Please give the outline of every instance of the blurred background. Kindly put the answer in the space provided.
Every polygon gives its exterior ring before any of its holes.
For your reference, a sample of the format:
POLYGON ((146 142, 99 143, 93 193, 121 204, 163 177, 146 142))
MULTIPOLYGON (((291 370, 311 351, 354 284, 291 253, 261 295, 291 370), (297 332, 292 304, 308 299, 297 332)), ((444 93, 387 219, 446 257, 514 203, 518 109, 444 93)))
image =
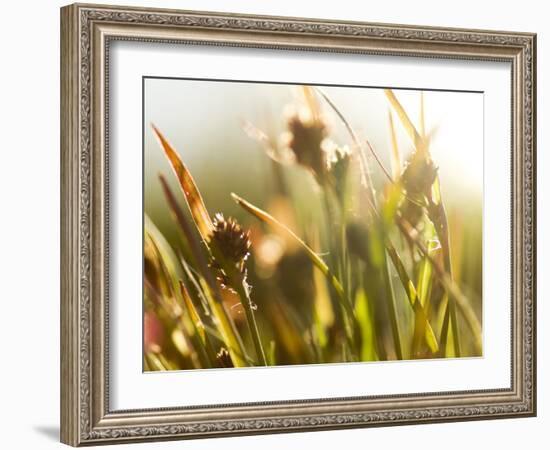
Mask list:
MULTIPOLYGON (((270 160, 260 146, 243 131, 243 122, 249 121, 271 137, 278 138, 285 129, 284 110, 299 99, 297 87, 292 85, 215 81, 146 78, 145 82, 144 141, 144 167, 145 211, 150 217, 160 221, 159 226, 169 219, 158 178, 158 173, 170 173, 170 168, 148 124, 153 123, 160 128, 184 159, 201 190, 209 210, 235 214, 240 213, 234 202, 228 202, 228 192, 241 193, 260 203, 266 199, 262 192, 269 188, 272 174, 270 160)), ((481 206, 483 175, 483 93, 424 91, 426 130, 435 130, 430 150, 445 184, 442 189, 449 208, 468 209, 477 214, 481 206)), ((327 87, 321 87, 336 104, 360 137, 369 140, 386 167, 390 167, 390 134, 388 120, 389 107, 382 89, 355 87, 327 87)), ((412 120, 418 123, 420 113, 419 90, 394 90, 412 120)), ((335 115, 327 112, 333 139, 339 143, 348 143, 349 137, 335 115)), ((396 130, 401 150, 405 157, 413 148, 404 131, 397 125, 396 130)), ((177 191, 177 182, 173 176, 167 179, 177 191)), ((373 179, 380 176, 377 170, 373 170, 373 179)), ((304 176, 304 188, 307 189, 308 177, 304 176)))

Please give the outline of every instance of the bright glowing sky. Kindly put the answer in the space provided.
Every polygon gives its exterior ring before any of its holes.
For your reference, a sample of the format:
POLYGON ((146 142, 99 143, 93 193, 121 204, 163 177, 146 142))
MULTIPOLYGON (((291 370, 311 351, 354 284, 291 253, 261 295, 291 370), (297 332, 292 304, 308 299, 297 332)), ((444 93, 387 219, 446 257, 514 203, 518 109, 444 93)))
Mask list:
MULTIPOLYGON (((282 113, 286 105, 297 99, 295 86, 248 83, 153 79, 147 79, 145 86, 145 124, 155 123, 184 156, 192 171, 198 173, 217 165, 234 166, 237 171, 244 160, 250 168, 264 156, 241 129, 242 120, 248 120, 269 133, 277 135, 283 130, 282 113)), ((439 168, 443 184, 444 194, 450 197, 481 194, 483 183, 483 94, 479 93, 424 91, 426 131, 437 128, 431 147, 432 156, 439 168)), ((388 119, 388 103, 381 89, 363 88, 323 87, 323 89, 340 109, 362 139, 369 139, 389 170, 390 143, 388 119)), ((145 159, 146 189, 159 171, 166 172, 167 168, 150 129, 145 126, 145 159)), ((420 107, 420 92, 411 90, 395 90, 396 95, 415 124, 419 127, 420 107)), ((350 140, 335 115, 327 107, 326 114, 333 126, 335 139, 339 144, 350 140)), ((413 146, 394 115, 400 148, 403 154, 409 153, 413 146)))

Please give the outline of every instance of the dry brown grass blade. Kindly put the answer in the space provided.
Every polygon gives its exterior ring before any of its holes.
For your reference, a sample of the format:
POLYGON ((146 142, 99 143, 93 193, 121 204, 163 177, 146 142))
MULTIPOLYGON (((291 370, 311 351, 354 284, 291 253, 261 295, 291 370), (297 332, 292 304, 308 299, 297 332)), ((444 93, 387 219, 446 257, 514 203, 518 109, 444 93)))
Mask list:
POLYGON ((207 278, 210 274, 208 267, 208 262, 206 257, 203 253, 201 247, 201 241, 193 230, 191 225, 184 215, 183 211, 178 204, 175 195, 170 188, 167 181, 164 176, 160 174, 159 179, 164 194, 171 212, 181 229, 189 246, 193 260, 198 266, 204 277, 213 285, 214 278, 211 276, 207 278))
POLYGON ((394 181, 391 176, 387 169, 386 169, 376 151, 372 145, 369 140, 366 140, 366 143, 369 150, 371 154, 375 159, 377 163, 388 180, 388 181, 392 182, 394 181))
POLYGON ((293 239, 306 253, 312 262, 325 276, 334 288, 336 292, 346 304, 344 290, 340 282, 333 274, 325 262, 300 238, 291 230, 268 213, 253 205, 237 195, 233 193, 231 195, 238 205, 260 220, 293 239))
POLYGON ((213 230, 213 224, 194 180, 191 174, 183 162, 178 154, 157 127, 152 124, 152 128, 156 135, 174 172, 177 177, 185 197, 195 223, 203 239, 207 241, 213 230))
POLYGON ((295 163, 295 158, 292 152, 288 149, 280 148, 282 149, 277 148, 276 142, 272 141, 267 134, 257 127, 250 121, 243 121, 242 126, 243 130, 248 137, 260 144, 269 158, 275 162, 287 166, 295 163))
POLYGON ((244 345, 234 323, 225 307, 220 289, 217 282, 209 269, 207 259, 202 253, 198 239, 194 235, 190 226, 177 202, 164 177, 160 174, 159 178, 169 206, 177 221, 190 247, 191 253, 206 283, 206 287, 211 295, 207 295, 207 300, 217 320, 224 341, 228 344, 231 355, 234 362, 237 367, 243 367, 248 365, 244 345))
POLYGON ((311 114, 314 121, 319 121, 321 116, 319 105, 316 100, 314 93, 313 87, 306 85, 302 85, 301 90, 306 104, 308 109, 311 114))

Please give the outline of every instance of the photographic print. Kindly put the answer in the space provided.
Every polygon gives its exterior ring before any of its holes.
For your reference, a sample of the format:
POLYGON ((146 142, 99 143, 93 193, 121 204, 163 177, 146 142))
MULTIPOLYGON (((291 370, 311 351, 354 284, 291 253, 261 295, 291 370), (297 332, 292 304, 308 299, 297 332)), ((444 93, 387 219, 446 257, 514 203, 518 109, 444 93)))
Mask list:
POLYGON ((144 77, 143 82, 144 233, 143 366, 145 371, 345 363, 482 356, 482 269, 483 93, 476 92, 310 85, 144 77))

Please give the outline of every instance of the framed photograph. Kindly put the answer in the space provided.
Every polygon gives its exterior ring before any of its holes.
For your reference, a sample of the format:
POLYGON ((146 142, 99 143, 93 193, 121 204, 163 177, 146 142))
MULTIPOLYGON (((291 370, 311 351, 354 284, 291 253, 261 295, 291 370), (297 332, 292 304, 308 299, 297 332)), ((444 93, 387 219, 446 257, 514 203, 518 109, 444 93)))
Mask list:
POLYGON ((103 6, 77 4, 61 8, 62 313, 61 440, 69 445, 84 445, 529 416, 536 414, 535 288, 536 266, 536 125, 535 120, 536 38, 534 34, 103 6))

